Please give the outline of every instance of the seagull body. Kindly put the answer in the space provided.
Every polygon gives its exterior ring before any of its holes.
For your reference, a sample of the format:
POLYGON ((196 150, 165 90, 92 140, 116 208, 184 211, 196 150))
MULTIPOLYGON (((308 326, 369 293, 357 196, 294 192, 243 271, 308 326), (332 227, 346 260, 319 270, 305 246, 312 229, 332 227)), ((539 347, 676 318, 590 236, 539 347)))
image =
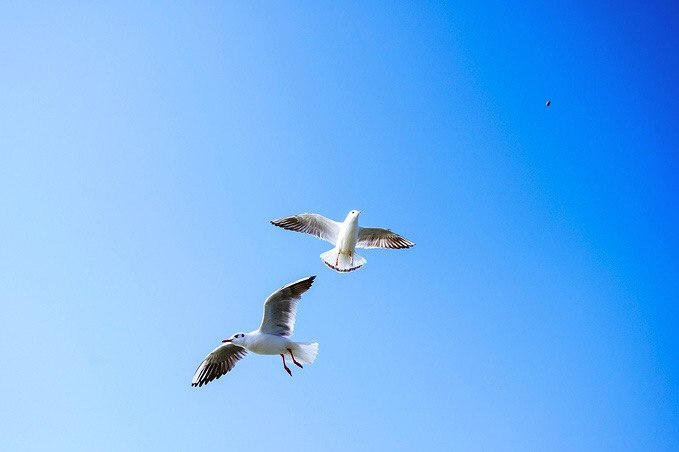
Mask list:
POLYGON ((221 377, 232 369, 238 360, 242 359, 249 352, 265 355, 281 355, 285 371, 292 377, 292 373, 286 363, 286 355, 290 355, 292 362, 302 369, 304 363, 312 364, 315 360, 318 350, 318 342, 296 342, 289 339, 293 332, 295 323, 297 305, 301 298, 302 294, 310 288, 316 276, 311 276, 289 284, 270 295, 264 303, 264 313, 260 327, 256 330, 246 333, 236 333, 211 352, 198 367, 192 380, 192 386, 201 386, 221 377))
POLYGON ((358 225, 359 210, 351 210, 343 222, 336 222, 318 214, 308 213, 272 220, 271 223, 285 229, 313 235, 334 245, 334 248, 320 255, 324 263, 333 270, 340 272, 348 272, 356 270, 365 264, 367 260, 355 252, 355 248, 388 248, 395 249, 410 248, 416 244, 394 233, 388 229, 378 228, 363 228, 358 225))

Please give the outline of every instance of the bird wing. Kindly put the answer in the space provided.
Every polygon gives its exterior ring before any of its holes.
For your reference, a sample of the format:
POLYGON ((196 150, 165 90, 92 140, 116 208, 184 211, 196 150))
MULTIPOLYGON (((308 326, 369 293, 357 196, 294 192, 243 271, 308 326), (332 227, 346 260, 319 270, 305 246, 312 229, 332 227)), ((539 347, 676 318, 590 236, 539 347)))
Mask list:
POLYGON ((264 311, 262 321, 258 331, 263 333, 287 337, 292 335, 294 329, 297 306, 302 294, 310 288, 316 276, 310 276, 289 284, 270 295, 266 300, 264 304, 264 311))
POLYGON ((271 223, 282 228, 293 231, 310 234, 335 245, 341 224, 318 214, 308 213, 304 213, 298 215, 272 220, 271 223))
POLYGON ((199 387, 221 377, 232 369, 239 360, 246 356, 247 352, 245 348, 229 343, 225 343, 214 349, 202 362, 198 367, 193 377, 192 382, 193 387, 199 387))
POLYGON ((359 228, 358 239, 356 246, 358 248, 388 248, 395 249, 410 248, 416 244, 387 229, 379 228, 363 228, 359 228))

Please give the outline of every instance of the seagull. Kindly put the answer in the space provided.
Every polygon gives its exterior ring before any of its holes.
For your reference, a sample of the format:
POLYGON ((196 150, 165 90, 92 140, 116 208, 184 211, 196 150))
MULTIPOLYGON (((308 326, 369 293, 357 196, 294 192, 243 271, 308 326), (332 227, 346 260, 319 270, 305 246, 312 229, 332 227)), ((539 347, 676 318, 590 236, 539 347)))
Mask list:
POLYGON ((289 339, 294 330, 297 305, 302 296, 311 286, 316 276, 309 276, 287 285, 273 293, 265 300, 262 322, 258 329, 248 333, 235 333, 228 339, 223 340, 221 345, 213 350, 202 362, 198 367, 192 379, 192 387, 199 387, 221 377, 232 369, 238 361, 247 355, 248 351, 264 355, 281 355, 285 371, 292 377, 292 373, 286 362, 285 356, 289 354, 293 363, 302 369, 302 363, 312 364, 315 360, 318 352, 318 342, 295 342, 289 339))
POLYGON ((410 248, 416 244, 396 234, 388 229, 378 228, 364 228, 358 226, 358 218, 361 212, 357 210, 351 210, 343 222, 336 222, 318 214, 308 213, 272 220, 273 225, 289 230, 313 235, 334 245, 334 248, 320 255, 324 263, 333 270, 340 272, 348 272, 356 270, 365 264, 368 260, 355 253, 355 248, 386 248, 397 249, 410 248))

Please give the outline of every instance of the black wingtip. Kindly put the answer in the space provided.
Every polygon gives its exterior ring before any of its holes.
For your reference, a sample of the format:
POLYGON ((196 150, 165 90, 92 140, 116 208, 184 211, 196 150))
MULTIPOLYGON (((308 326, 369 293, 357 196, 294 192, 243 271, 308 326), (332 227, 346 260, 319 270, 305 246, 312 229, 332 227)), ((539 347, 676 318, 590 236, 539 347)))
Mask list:
POLYGON ((312 275, 307 277, 302 280, 304 282, 308 282, 309 285, 308 286, 307 290, 312 286, 315 280, 316 276, 317 275, 312 275))

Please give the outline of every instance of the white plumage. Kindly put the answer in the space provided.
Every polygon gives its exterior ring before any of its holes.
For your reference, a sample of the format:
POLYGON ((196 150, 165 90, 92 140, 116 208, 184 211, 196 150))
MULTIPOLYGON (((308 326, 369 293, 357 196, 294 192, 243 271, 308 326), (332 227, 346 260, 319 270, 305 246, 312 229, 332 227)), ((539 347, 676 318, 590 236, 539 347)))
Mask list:
POLYGON ((310 288, 316 276, 311 276, 289 284, 270 295, 264 302, 264 311, 262 321, 258 329, 248 333, 236 333, 211 352, 198 367, 192 379, 192 386, 199 387, 221 377, 235 366, 236 362, 246 356, 248 351, 259 354, 268 355, 281 355, 285 371, 292 377, 292 374, 285 361, 288 354, 293 363, 301 368, 303 364, 310 364, 315 361, 318 351, 318 342, 295 342, 289 339, 294 330, 297 306, 302 294, 310 288))
POLYGON ((355 253, 355 248, 386 248, 395 249, 410 248, 416 244, 387 229, 379 228, 363 228, 358 225, 359 210, 351 210, 344 221, 340 223, 314 213, 305 213, 293 216, 272 220, 271 223, 285 229, 312 235, 333 244, 334 248, 319 255, 324 263, 330 268, 339 272, 347 272, 356 270, 365 264, 368 260, 355 253))

